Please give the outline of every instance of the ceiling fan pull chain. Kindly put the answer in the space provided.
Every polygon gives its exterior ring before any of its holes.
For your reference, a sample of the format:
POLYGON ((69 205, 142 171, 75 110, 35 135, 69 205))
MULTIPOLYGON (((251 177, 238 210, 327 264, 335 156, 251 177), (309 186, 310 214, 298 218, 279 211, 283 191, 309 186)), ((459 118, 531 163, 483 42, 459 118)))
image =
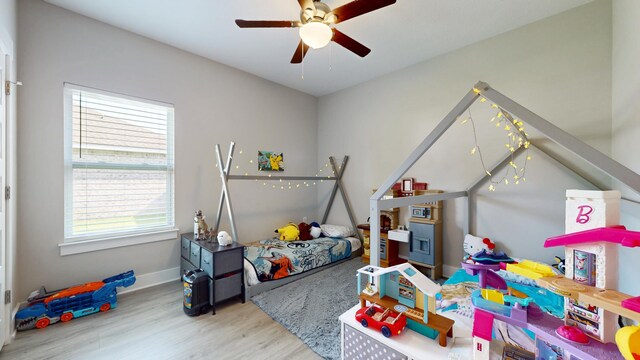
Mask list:
POLYGON ((302 58, 301 63, 301 79, 304 80, 304 43, 301 47, 302 58))
POLYGON ((331 43, 329 44, 330 52, 330 67, 329 69, 331 72, 332 68, 332 52, 333 44, 331 43))

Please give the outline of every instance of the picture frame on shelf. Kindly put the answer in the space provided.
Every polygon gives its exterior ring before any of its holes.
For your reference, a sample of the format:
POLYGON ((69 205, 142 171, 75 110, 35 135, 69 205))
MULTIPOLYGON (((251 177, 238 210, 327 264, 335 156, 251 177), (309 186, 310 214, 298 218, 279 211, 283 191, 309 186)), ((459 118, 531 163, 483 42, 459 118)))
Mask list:
POLYGON ((402 193, 409 193, 413 191, 413 188, 414 178, 403 178, 401 184, 401 189, 402 193))

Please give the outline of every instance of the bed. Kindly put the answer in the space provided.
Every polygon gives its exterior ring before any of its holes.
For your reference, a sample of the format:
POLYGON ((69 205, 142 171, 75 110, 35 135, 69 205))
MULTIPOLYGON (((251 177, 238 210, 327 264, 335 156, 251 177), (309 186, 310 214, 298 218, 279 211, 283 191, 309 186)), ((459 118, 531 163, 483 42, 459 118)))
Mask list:
POLYGON ((246 299, 265 291, 278 287, 352 258, 360 256, 361 252, 361 240, 355 237, 337 238, 321 237, 316 239, 305 241, 281 241, 274 238, 245 244, 244 272, 246 291, 245 289, 246 299))

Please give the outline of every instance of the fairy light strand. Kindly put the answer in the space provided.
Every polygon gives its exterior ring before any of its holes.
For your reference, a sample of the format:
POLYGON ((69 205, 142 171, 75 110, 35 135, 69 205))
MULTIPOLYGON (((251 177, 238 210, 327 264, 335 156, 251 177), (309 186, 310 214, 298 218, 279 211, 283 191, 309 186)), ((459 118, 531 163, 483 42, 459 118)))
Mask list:
MULTIPOLYGON (((496 114, 489 122, 495 123, 495 127, 503 129, 506 133, 507 139, 505 146, 511 153, 511 157, 508 165, 502 177, 498 179, 487 169, 478 139, 476 127, 470 108, 468 110, 468 117, 462 120, 462 124, 470 123, 473 132, 474 140, 474 146, 470 152, 472 156, 477 153, 484 171, 489 178, 489 191, 495 191, 498 184, 509 185, 511 179, 514 185, 518 185, 522 182, 526 182, 526 171, 528 162, 531 158, 529 151, 530 142, 524 128, 524 124, 521 120, 515 119, 507 112, 496 104, 492 104, 491 107, 496 109, 496 114), (522 147, 526 150, 523 166, 519 168, 515 160, 515 152, 522 147)), ((486 98, 482 97, 480 103, 486 103, 486 98)))
MULTIPOLYGON (((317 186, 319 183, 323 183, 325 179, 330 179, 336 176, 336 172, 329 168, 331 166, 329 162, 325 162, 315 173, 315 177, 319 180, 317 181, 287 180, 286 184, 284 183, 285 179, 276 175, 270 173, 265 175, 271 179, 259 181, 263 187, 281 191, 288 190, 305 190, 313 186, 317 186)), ((255 163, 253 159, 246 160, 239 156, 235 159, 237 164, 233 167, 235 172, 237 172, 245 176, 253 176, 257 174, 247 171, 243 166, 248 163, 251 167, 255 163)), ((242 155, 245 151, 239 150, 238 154, 242 155)), ((339 172, 342 167, 340 164, 337 168, 339 172)), ((219 166, 216 163, 216 168, 219 166)), ((257 178, 255 181, 259 182, 257 178)))

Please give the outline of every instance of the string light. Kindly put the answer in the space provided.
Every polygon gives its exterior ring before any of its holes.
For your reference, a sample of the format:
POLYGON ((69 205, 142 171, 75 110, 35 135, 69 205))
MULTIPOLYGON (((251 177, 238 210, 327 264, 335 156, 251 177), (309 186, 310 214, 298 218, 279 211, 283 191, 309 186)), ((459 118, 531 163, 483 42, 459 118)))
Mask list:
MULTIPOLYGON (((527 163, 532 158, 529 154, 530 141, 528 139, 528 135, 525 131, 524 124, 521 120, 512 118, 510 114, 494 103, 490 107, 496 110, 496 114, 488 121, 495 124, 495 128, 501 128, 506 134, 505 148, 511 153, 511 158, 503 176, 498 179, 493 177, 490 171, 486 167, 480 146, 478 142, 476 127, 470 108, 468 110, 468 116, 461 120, 461 124, 471 123, 474 139, 474 147, 469 151, 472 156, 477 154, 486 175, 490 177, 488 190, 492 192, 496 190, 496 185, 500 184, 509 185, 509 177, 512 177, 514 185, 519 185, 520 181, 527 182, 525 178, 527 163), (525 148, 526 154, 524 164, 520 168, 515 161, 515 152, 521 148, 525 148)), ((481 97, 480 102, 485 103, 487 98, 481 97)), ((475 89, 475 93, 480 93, 475 89)))
MULTIPOLYGON (((272 189, 289 190, 303 189, 318 185, 317 182, 301 181, 300 182, 294 181, 288 181, 285 183, 283 178, 279 177, 276 175, 270 173, 265 175, 270 179, 261 182, 262 186, 266 187, 270 185, 272 189)), ((325 168, 329 168, 331 166, 330 162, 326 162, 318 168, 315 177, 319 178, 319 183, 323 183, 325 179, 330 179, 334 176, 336 176, 336 170, 328 170, 323 174, 325 168), (328 175, 329 171, 331 171, 331 175, 328 175)), ((238 172, 244 174, 244 176, 249 176, 256 175, 255 173, 251 174, 250 171, 245 171, 243 164, 247 164, 251 165, 256 163, 254 159, 245 159, 243 160, 241 156, 238 156, 236 165, 234 170, 238 170, 238 172)), ((245 153, 243 149, 238 150, 238 155, 242 155, 245 153)), ((342 171, 342 164, 336 168, 342 171)), ((254 179, 257 184, 259 179, 254 179)), ((214 164, 218 169, 218 163, 214 164)), ((253 166, 249 167, 254 170, 253 166)))

